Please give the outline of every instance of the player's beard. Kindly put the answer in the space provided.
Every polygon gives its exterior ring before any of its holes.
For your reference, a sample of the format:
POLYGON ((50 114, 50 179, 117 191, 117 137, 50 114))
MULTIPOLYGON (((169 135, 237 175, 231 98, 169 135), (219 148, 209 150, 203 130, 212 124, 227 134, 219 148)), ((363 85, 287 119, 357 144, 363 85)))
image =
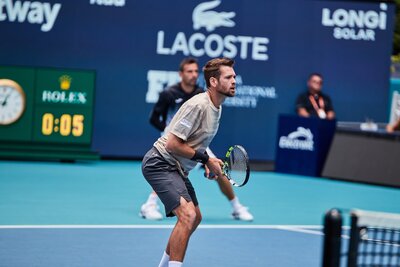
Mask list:
POLYGON ((236 87, 234 91, 233 92, 230 88, 228 92, 222 92, 220 93, 228 97, 234 97, 236 92, 236 87))
POLYGON ((221 93, 227 97, 234 97, 234 94, 228 93, 221 93))

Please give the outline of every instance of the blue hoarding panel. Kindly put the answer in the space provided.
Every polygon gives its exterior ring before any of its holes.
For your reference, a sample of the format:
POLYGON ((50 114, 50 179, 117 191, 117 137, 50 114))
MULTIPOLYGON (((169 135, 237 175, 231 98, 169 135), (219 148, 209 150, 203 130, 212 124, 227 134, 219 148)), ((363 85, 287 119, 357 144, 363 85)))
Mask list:
POLYGON ((304 90, 308 74, 317 71, 324 75, 324 91, 331 96, 338 120, 345 121, 358 121, 367 118, 385 122, 387 109, 390 59, 394 22, 394 4, 368 2, 291 0, 279 1, 267 0, 239 1, 135 1, 131 0, 33 1, 3 0, 0 4, 0 65, 12 65, 88 69, 96 71, 96 99, 93 144, 93 148, 106 156, 142 157, 160 134, 148 123, 149 113, 161 90, 168 84, 176 82, 178 65, 184 56, 197 57, 201 66, 212 57, 225 56, 235 58, 238 88, 237 96, 225 103, 220 130, 211 146, 219 156, 232 144, 241 144, 247 149, 251 158, 259 160, 274 160, 278 115, 282 113, 294 113, 294 103, 298 94, 304 90))
POLYGON ((324 120, 317 118, 305 118, 294 115, 279 115, 277 142, 276 143, 276 153, 275 170, 279 172, 305 175, 312 176, 320 176, 335 132, 336 124, 335 120, 324 120))

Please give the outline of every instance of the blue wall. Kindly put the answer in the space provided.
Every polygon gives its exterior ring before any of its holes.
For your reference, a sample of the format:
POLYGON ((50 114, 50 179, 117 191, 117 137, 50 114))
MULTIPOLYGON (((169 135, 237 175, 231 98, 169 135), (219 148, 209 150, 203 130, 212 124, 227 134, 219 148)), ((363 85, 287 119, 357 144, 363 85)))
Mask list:
POLYGON ((246 147, 252 159, 270 160, 274 158, 278 113, 294 113, 294 103, 297 95, 304 90, 308 74, 317 71, 324 75, 324 90, 333 100, 338 119, 342 121, 363 121, 366 117, 379 121, 386 121, 388 100, 390 56, 394 23, 394 5, 369 2, 296 0, 208 1, 216 6, 208 8, 201 5, 207 1, 138 1, 128 0, 42 1, 38 2, 7 0, 0 2, 0 65, 35 66, 86 69, 96 70, 96 97, 93 148, 105 156, 142 157, 160 134, 148 124, 148 116, 158 91, 168 83, 175 81, 178 64, 184 56, 197 56, 201 65, 214 56, 227 56, 235 58, 239 87, 235 102, 227 103, 224 109, 221 127, 211 147, 220 155, 232 144, 241 144, 246 147), (211 14, 219 18, 224 14, 230 18, 227 23, 210 24, 211 19, 204 20, 200 17, 211 14), (343 34, 354 34, 350 39, 343 38, 343 34))

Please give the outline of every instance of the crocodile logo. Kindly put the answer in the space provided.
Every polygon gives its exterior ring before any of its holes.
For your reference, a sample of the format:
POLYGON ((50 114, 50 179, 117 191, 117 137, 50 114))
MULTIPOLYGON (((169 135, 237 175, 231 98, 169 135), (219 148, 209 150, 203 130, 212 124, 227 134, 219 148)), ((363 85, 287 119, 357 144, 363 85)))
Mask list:
POLYGON ((202 26, 209 32, 214 31, 218 27, 234 27, 235 23, 232 19, 237 14, 234 12, 219 12, 211 10, 221 4, 221 0, 216 0, 212 1, 206 2, 201 3, 194 8, 192 15, 193 22, 193 26, 194 30, 199 30, 202 26))

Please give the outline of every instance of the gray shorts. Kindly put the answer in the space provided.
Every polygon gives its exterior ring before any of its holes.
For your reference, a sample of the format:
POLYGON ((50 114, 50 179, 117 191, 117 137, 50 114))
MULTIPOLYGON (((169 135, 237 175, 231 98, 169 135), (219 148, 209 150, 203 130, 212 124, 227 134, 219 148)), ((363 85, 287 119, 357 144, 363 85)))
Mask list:
POLYGON ((181 196, 190 203, 192 201, 195 206, 198 206, 198 202, 195 191, 188 177, 183 177, 178 170, 176 166, 169 164, 159 153, 157 149, 154 147, 148 151, 144 157, 142 163, 142 172, 147 181, 152 187, 164 205, 166 216, 171 217, 175 216, 172 211, 180 205, 180 198, 181 196))

